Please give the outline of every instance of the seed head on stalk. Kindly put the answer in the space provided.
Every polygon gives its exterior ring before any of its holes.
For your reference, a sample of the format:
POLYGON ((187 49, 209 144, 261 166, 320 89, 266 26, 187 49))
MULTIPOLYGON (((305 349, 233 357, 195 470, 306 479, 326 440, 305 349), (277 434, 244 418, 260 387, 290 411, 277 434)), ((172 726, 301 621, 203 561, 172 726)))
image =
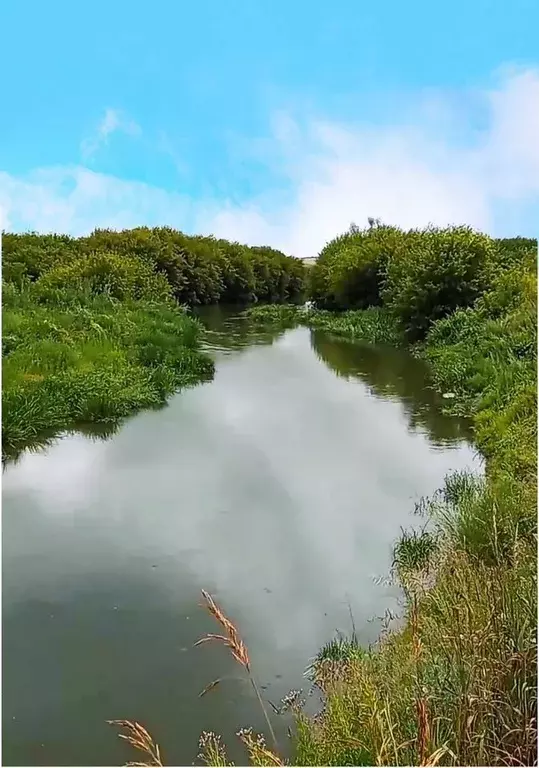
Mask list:
MULTIPOLYGON (((204 606, 223 628, 223 634, 209 633, 196 642, 195 646, 211 641, 221 642, 229 649, 234 659, 245 669, 261 708, 276 749, 277 747, 277 740, 257 684, 252 674, 251 665, 248 650, 233 622, 228 619, 212 597, 206 590, 202 590, 202 595, 204 602, 204 606)), ((214 688, 220 681, 216 680, 204 689, 201 695, 214 688)))

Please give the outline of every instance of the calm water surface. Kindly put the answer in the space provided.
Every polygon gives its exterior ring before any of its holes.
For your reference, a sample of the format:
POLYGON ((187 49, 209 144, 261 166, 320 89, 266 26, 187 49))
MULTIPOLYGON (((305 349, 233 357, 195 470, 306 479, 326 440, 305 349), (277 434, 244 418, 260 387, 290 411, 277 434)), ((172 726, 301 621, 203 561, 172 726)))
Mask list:
MULTIPOLYGON (((375 617, 397 607, 397 594, 374 580, 388 573, 392 544, 401 527, 412 523, 414 502, 437 489, 448 471, 478 463, 466 441, 466 424, 441 414, 441 404, 428 387, 424 367, 405 353, 351 344, 300 328, 284 332, 255 329, 214 309, 204 312, 208 344, 216 360, 215 380, 175 396, 164 410, 137 415, 108 441, 77 435, 66 437, 39 454, 27 454, 3 473, 3 765, 113 765, 135 758, 104 721, 115 717, 142 721, 163 746, 164 762, 183 766, 196 761, 198 737, 203 728, 221 733, 239 764, 246 764, 234 734, 242 726, 264 729, 250 689, 240 680, 229 680, 202 699, 197 695, 212 679, 241 673, 221 647, 192 647, 200 635, 217 628, 199 605, 201 587, 210 591, 239 625, 251 654, 253 667, 267 697, 275 703, 292 688, 306 688, 303 672, 310 657, 339 629, 350 629, 349 600, 360 637, 366 644, 375 640, 381 627, 375 617)), ((285 744, 287 721, 281 716, 274 725, 285 744)))

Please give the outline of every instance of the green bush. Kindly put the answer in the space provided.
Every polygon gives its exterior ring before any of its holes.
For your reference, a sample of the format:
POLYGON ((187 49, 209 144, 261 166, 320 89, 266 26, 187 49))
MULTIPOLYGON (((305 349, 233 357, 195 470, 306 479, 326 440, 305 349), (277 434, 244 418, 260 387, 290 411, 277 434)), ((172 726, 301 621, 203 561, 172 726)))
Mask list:
POLYGON ((94 295, 103 294, 119 301, 142 299, 161 302, 166 301, 171 295, 170 287, 165 277, 156 273, 152 266, 135 257, 128 257, 108 252, 93 252, 74 260, 67 264, 59 264, 45 273, 36 281, 33 292, 37 300, 60 303, 68 296, 87 293, 94 295))
POLYGON ((304 290, 305 267, 302 262, 268 247, 251 247, 210 237, 190 236, 169 228, 139 228, 122 232, 98 230, 84 240, 83 247, 104 250, 114 250, 126 256, 135 255, 151 263, 159 271, 165 274, 179 303, 188 305, 211 304, 219 302, 240 303, 253 301, 272 302, 289 300, 294 301, 301 297, 304 290))
MULTIPOLYGON (((505 264, 500 254, 504 253, 503 247, 489 237, 465 227, 403 231, 393 227, 378 225, 362 231, 354 229, 336 238, 325 246, 308 275, 310 296, 320 308, 332 310, 362 309, 382 305, 396 316, 411 341, 422 340, 434 322, 450 314, 458 308, 471 306, 491 282, 493 274, 505 264)), ((512 252, 520 254, 519 247, 512 246, 512 252)))
POLYGON ((537 268, 538 244, 537 239, 517 237, 517 238, 496 239, 496 250, 495 263, 498 268, 508 268, 525 264, 527 268, 535 272, 537 268))
POLYGON ((466 553, 470 558, 479 560, 488 566, 511 566, 523 542, 533 547, 536 522, 534 508, 528 488, 514 477, 508 474, 501 475, 491 482, 468 471, 455 472, 447 478, 441 497, 430 501, 428 505, 429 515, 439 527, 441 534, 453 549, 466 553))
POLYGON ((220 297, 221 302, 230 304, 239 303, 248 303, 257 299, 257 284, 254 261, 248 248, 238 243, 233 243, 223 240, 217 241, 219 252, 219 261, 222 277, 222 285, 220 297))
POLYGON ((362 311, 356 311, 352 310, 338 314, 322 311, 314 311, 307 316, 307 321, 310 327, 336 335, 367 342, 371 344, 389 344, 396 345, 404 343, 402 330, 393 315, 379 307, 371 307, 362 311))
POLYGON ((391 258, 405 246, 406 234, 394 227, 379 226, 363 231, 354 229, 336 238, 325 246, 309 273, 310 295, 319 308, 331 310, 362 309, 372 306, 378 306, 381 302, 381 293, 388 264, 391 258))
MULTIPOLYGON (((305 287, 305 267, 302 261, 288 256, 270 247, 251 247, 210 237, 190 236, 167 227, 155 228, 142 227, 125 231, 96 230, 89 236, 75 239, 66 236, 29 234, 17 235, 6 233, 3 238, 3 279, 21 286, 48 274, 54 268, 68 267, 75 261, 115 254, 121 260, 144 262, 154 271, 166 277, 177 303, 190 305, 226 303, 297 301, 302 297, 305 287)), ((70 283, 75 279, 70 271, 70 283)))
POLYGON ((447 229, 432 229, 408 233, 405 247, 393 258, 389 259, 383 291, 383 302, 402 322, 410 340, 414 341, 424 338, 433 323, 449 315, 457 309, 471 306, 489 284, 496 247, 491 238, 465 227, 452 227, 447 229))
POLYGON ((67 263, 80 254, 80 241, 65 235, 40 235, 36 233, 17 234, 3 233, 2 242, 2 272, 3 280, 21 285, 26 281, 34 281, 58 263, 67 263))
POLYGON ((496 473, 503 471, 523 480, 533 480, 537 470, 537 274, 529 272, 525 263, 523 268, 514 267, 498 274, 491 287, 478 300, 474 308, 458 311, 433 326, 427 335, 424 353, 430 363, 435 383, 440 390, 454 392, 457 400, 475 419, 475 441, 489 461, 489 471, 496 473))
POLYGON ((282 329, 296 326, 304 320, 306 315, 305 311, 299 306, 287 304, 260 304, 249 308, 244 312, 244 316, 254 323, 265 325, 274 325, 282 329))

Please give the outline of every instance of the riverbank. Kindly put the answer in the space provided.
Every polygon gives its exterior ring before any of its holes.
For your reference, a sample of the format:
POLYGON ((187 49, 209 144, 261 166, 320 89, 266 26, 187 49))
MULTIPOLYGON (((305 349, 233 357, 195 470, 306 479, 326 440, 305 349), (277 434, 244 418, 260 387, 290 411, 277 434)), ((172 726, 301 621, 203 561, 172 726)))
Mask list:
POLYGON ((121 232, 97 231, 88 237, 74 238, 58 235, 4 234, 2 257, 3 338, 3 417, 2 460, 14 459, 24 448, 42 445, 53 436, 83 425, 102 424, 113 430, 122 419, 142 409, 162 406, 174 392, 212 376, 213 362, 200 348, 201 324, 183 308, 222 301, 281 301, 297 299, 304 288, 302 263, 270 248, 252 248, 211 238, 189 237, 170 229, 139 229, 121 232))
MULTIPOLYGON (((486 477, 478 478, 462 472, 449 478, 440 493, 419 507, 424 518, 416 531, 406 531, 395 545, 392 575, 405 594, 404 629, 385 633, 373 647, 361 646, 355 637, 327 644, 309 670, 326 703, 316 719, 295 706, 294 765, 451 764, 528 765, 536 761, 536 427, 537 245, 526 241, 499 242, 465 229, 405 233, 383 227, 344 236, 329 244, 309 273, 309 292, 324 309, 310 312, 291 305, 253 308, 248 315, 287 328, 299 323, 368 344, 404 346, 429 362, 432 378, 449 411, 472 417, 475 443, 486 459, 486 477)), ((171 387, 211 375, 209 360, 200 353, 197 322, 176 305, 179 298, 190 295, 203 304, 211 295, 206 278, 187 289, 188 273, 154 269, 143 257, 106 251, 98 257, 86 253, 56 264, 58 240, 47 241, 53 254, 46 271, 28 244, 11 261, 4 292, 4 342, 8 376, 3 395, 15 415, 18 393, 24 392, 19 421, 8 415, 8 438, 44 412, 50 421, 60 392, 60 421, 73 403, 86 405, 92 418, 115 417, 114 402, 137 409, 171 387), (60 385, 67 360, 67 384, 60 385)), ((279 280, 267 269, 272 286, 259 294, 286 301, 290 275, 284 269, 279 280)), ((204 735, 202 757, 214 765, 228 762, 214 737, 204 735)), ((249 741, 254 764, 279 764, 280 759, 249 741)), ((67 258, 72 242, 64 237, 61 247, 67 258)), ((156 259, 170 252, 156 247, 156 259)), ((128 244, 134 250, 138 236, 128 244)))
POLYGON ((305 688, 304 666, 336 629, 350 627, 350 606, 362 645, 376 642, 379 625, 369 619, 397 609, 398 590, 373 582, 373 575, 385 576, 391 565, 391 546, 400 529, 414 523, 409 501, 420 492, 435 492, 449 470, 476 465, 466 420, 442 415, 442 401, 427 387, 427 367, 404 351, 383 347, 362 347, 302 327, 283 332, 272 326, 255 326, 238 315, 240 308, 207 307, 195 312, 204 324, 203 346, 216 362, 212 380, 174 395, 163 409, 143 411, 129 419, 106 441, 73 433, 5 468, 3 476, 4 602, 4 760, 9 765, 74 765, 83 759, 93 765, 120 765, 137 758, 104 722, 117 717, 138 719, 161 745, 163 764, 191 765, 202 730, 220 733, 235 765, 245 765, 246 756, 235 734, 240 724, 266 734, 267 727, 250 686, 241 681, 237 664, 222 648, 192 646, 202 635, 219 629, 199 605, 203 587, 237 624, 247 645, 255 678, 270 714, 283 759, 293 759, 287 732, 293 718, 274 716, 269 700, 277 706, 292 688, 305 688), (223 683, 200 699, 200 692, 219 677, 223 683))
POLYGON ((492 241, 465 230, 403 234, 389 227, 347 235, 328 245, 313 270, 311 293, 321 304, 338 305, 339 313, 281 308, 255 308, 251 317, 289 324, 299 322, 363 342, 409 344, 430 363, 434 385, 445 397, 450 410, 472 416, 475 443, 487 461, 484 480, 463 472, 448 478, 442 491, 419 509, 429 527, 403 533, 395 545, 393 575, 405 592, 405 629, 385 635, 374 648, 358 650, 355 641, 326 646, 313 666, 313 675, 325 698, 324 712, 314 720, 297 711, 296 765, 448 764, 459 765, 531 765, 537 759, 537 586, 536 573, 537 519, 537 243, 526 241, 492 241), (349 311, 346 304, 364 302, 367 308, 349 311), (402 245, 416 245, 415 252, 403 254, 402 245))

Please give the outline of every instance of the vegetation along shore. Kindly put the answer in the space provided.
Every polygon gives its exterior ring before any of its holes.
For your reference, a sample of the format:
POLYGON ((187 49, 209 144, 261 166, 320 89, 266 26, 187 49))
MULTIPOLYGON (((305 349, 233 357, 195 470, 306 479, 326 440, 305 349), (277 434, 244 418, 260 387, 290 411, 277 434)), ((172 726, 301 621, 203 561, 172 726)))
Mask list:
MULTIPOLYGON (((447 408, 472 419, 475 444, 485 459, 485 476, 462 473, 450 476, 438 494, 418 505, 418 529, 404 532, 395 544, 392 577, 402 586, 404 623, 383 633, 373 648, 361 648, 354 634, 329 643, 312 663, 308 674, 323 696, 323 709, 315 718, 304 713, 299 696, 285 702, 294 714, 292 765, 534 765, 537 753, 537 241, 521 238, 498 240, 464 227, 405 231, 376 222, 363 231, 355 227, 326 245, 311 268, 270 248, 252 248, 212 238, 190 237, 169 229, 139 229, 123 232, 97 231, 88 237, 3 235, 3 458, 48 436, 82 424, 113 424, 139 409, 162 405, 174 391, 212 375, 212 362, 200 348, 201 326, 185 307, 221 302, 256 303, 247 313, 251 320, 287 327, 302 324, 363 343, 403 345, 428 361, 434 386, 444 395, 447 408), (315 302, 314 309, 299 306, 306 297, 315 302)), ((246 730, 239 733, 254 765, 282 765, 268 713, 239 631, 207 592, 203 602, 221 627, 221 639, 244 669, 268 724, 268 743, 246 730)), ((144 765, 161 765, 161 753, 149 734, 137 723, 115 721, 131 744, 146 753, 144 765)), ((212 766, 229 764, 218 736, 206 732, 201 739, 201 759, 212 766)))
POLYGON ((123 418, 143 408, 158 407, 175 391, 212 375, 213 363, 199 348, 200 324, 185 308, 202 304, 292 301, 303 295, 305 271, 301 262, 270 248, 253 248, 208 237, 190 237, 171 229, 141 229, 119 232, 102 230, 78 239, 60 235, 12 234, 3 235, 2 272, 3 324, 3 418, 2 459, 13 457, 24 447, 42 443, 50 436, 83 425, 107 425, 111 430, 123 418))
POLYGON ((327 644, 311 669, 325 697, 325 708, 317 720, 298 713, 295 760, 300 765, 446 765, 533 765, 537 758, 537 241, 518 238, 498 241, 464 227, 405 232, 383 225, 363 231, 352 230, 327 245, 309 274, 309 293, 320 309, 307 311, 291 307, 262 307, 251 310, 251 317, 287 324, 299 322, 363 342, 407 345, 429 361, 434 385, 446 397, 447 407, 473 418, 474 441, 485 459, 485 477, 462 473, 448 477, 444 488, 417 508, 423 519, 416 531, 405 531, 395 545, 393 574, 405 592, 405 628, 384 635, 373 649, 359 649, 353 639, 327 644))

